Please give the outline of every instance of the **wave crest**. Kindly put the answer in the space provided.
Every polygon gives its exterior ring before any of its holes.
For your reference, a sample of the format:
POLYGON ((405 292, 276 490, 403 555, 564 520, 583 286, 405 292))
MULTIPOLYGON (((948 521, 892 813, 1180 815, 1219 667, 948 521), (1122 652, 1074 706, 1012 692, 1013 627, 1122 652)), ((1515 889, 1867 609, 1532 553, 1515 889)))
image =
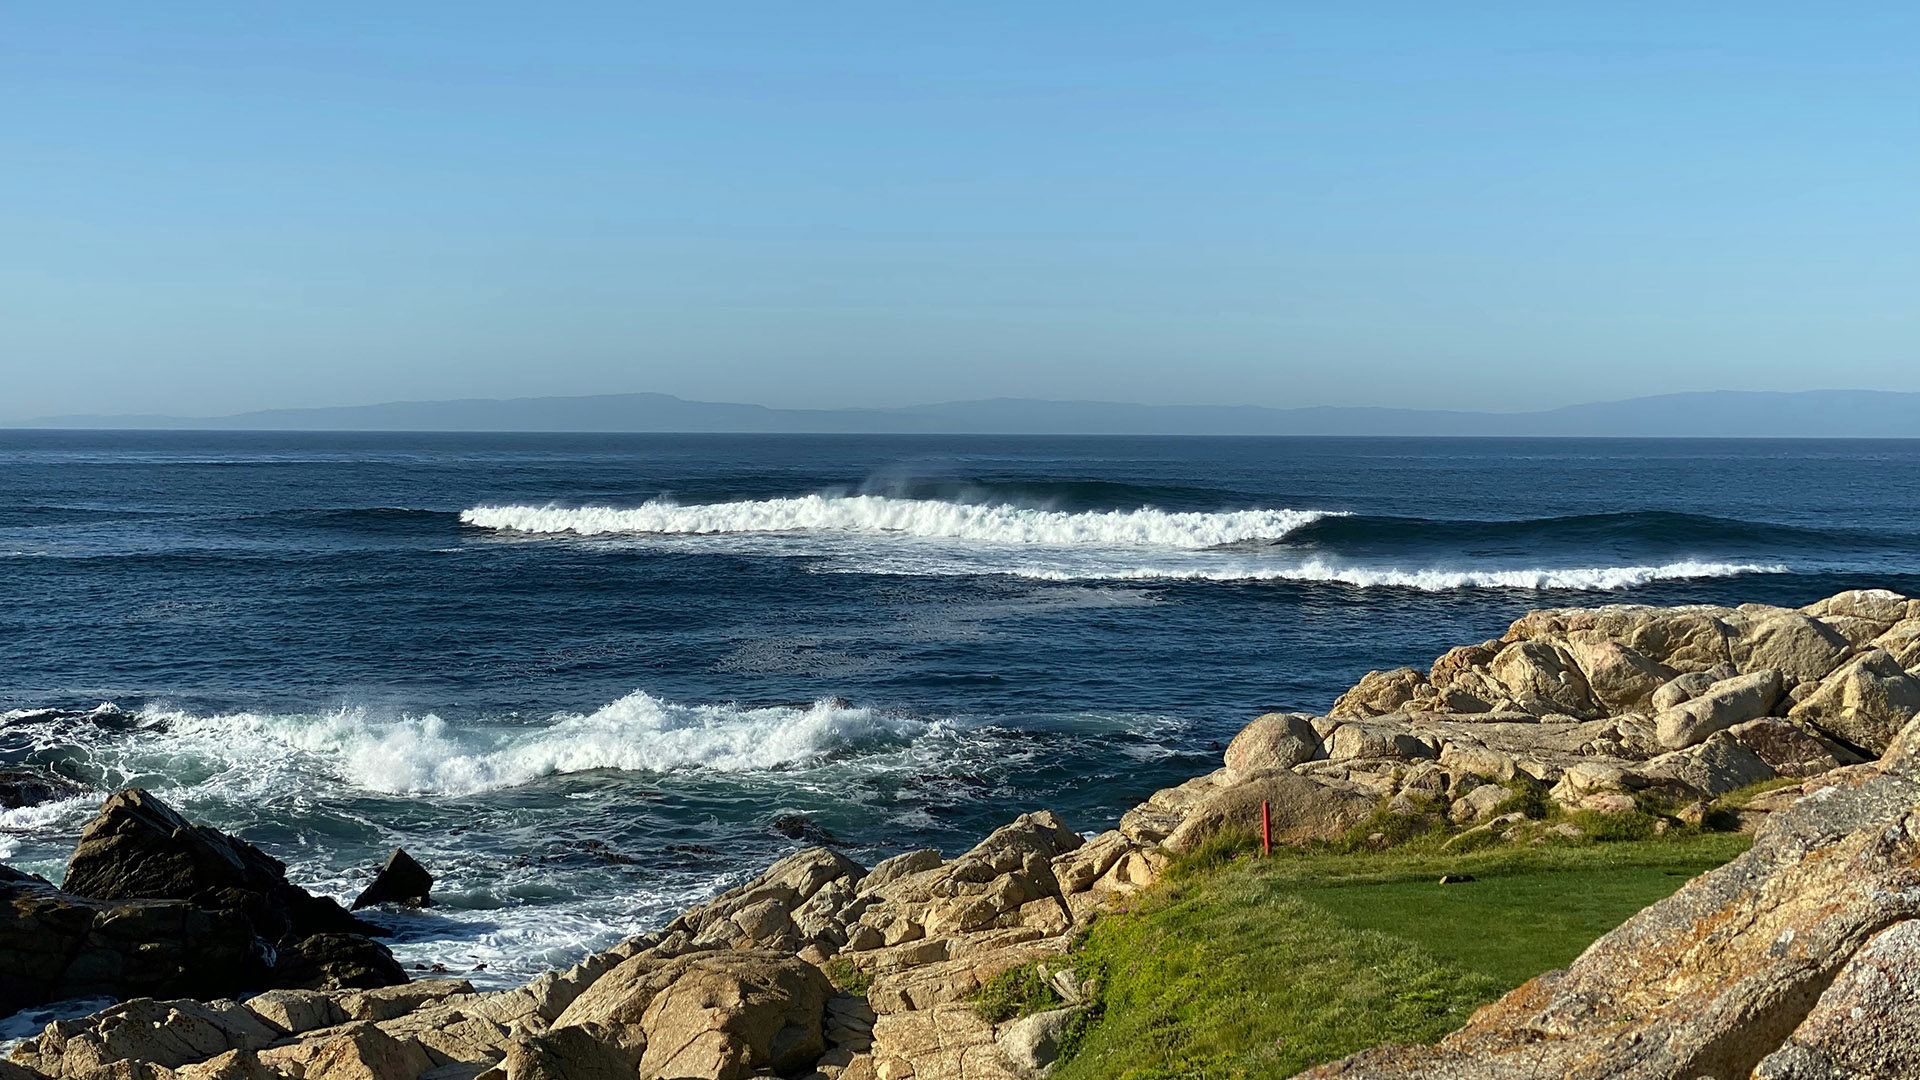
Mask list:
POLYGON ((1413 569, 1336 566, 1314 561, 1287 567, 1198 568, 1150 567, 1083 573, 1040 568, 1013 571, 1016 575, 1043 580, 1200 580, 1230 582, 1261 581, 1344 584, 1365 588, 1396 587, 1438 592, 1470 588, 1500 588, 1534 590, 1602 591, 1630 588, 1658 581, 1789 573, 1786 565, 1687 561, 1659 565, 1556 569, 1540 568, 1486 570, 1413 569))
POLYGON ((506 505, 473 507, 460 513, 463 525, 534 534, 720 534, 796 532, 844 532, 962 540, 1014 545, 1206 548, 1252 540, 1278 538, 1331 514, 1320 511, 1269 509, 1216 512, 1171 512, 1154 509, 1072 512, 1018 507, 1004 504, 975 504, 869 495, 827 496, 816 495, 683 506, 656 500, 635 508, 506 505))

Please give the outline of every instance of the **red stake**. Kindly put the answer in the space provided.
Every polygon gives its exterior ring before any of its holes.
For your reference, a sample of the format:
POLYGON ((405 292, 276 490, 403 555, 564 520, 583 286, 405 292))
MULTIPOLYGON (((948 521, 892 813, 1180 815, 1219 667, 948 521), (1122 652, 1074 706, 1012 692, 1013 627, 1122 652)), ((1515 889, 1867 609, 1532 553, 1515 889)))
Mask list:
POLYGON ((1269 802, 1263 800, 1262 807, 1262 844, 1263 856, 1271 856, 1271 834, 1269 802))

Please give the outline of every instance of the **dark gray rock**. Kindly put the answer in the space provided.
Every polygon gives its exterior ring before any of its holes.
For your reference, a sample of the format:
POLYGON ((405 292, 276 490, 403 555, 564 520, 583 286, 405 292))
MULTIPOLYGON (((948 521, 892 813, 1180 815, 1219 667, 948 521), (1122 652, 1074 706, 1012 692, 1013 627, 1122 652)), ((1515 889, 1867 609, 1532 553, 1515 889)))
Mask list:
POLYGON ((423 907, 431 904, 430 893, 434 880, 431 874, 401 848, 395 848, 370 885, 352 902, 351 909, 356 911, 366 907, 389 903, 393 903, 411 907, 423 907))
POLYGON ((284 865, 249 844, 206 826, 194 825, 156 797, 141 789, 131 788, 111 795, 83 832, 61 887, 70 894, 100 900, 186 900, 201 908, 239 910, 249 917, 259 937, 277 944, 319 933, 374 934, 379 929, 356 919, 333 900, 312 895, 287 881, 284 865))

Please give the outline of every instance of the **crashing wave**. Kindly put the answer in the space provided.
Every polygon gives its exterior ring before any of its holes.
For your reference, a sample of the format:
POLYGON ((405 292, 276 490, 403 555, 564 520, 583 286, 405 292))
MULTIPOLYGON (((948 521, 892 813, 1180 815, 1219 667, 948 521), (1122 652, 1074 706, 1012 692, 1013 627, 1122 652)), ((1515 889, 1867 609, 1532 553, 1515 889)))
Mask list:
POLYGON ((657 500, 635 508, 504 505, 475 507, 461 512, 461 523, 476 527, 533 534, 693 534, 697 535, 794 532, 840 532, 1019 545, 1206 548, 1258 539, 1276 539, 1330 514, 1319 511, 1268 509, 1215 512, 1174 512, 1150 509, 1075 512, 868 495, 829 496, 817 495, 684 506, 657 500))
POLYGON ((316 716, 242 713, 208 716, 164 712, 165 732, 142 740, 141 745, 96 755, 96 765, 111 765, 116 784, 144 779, 148 771, 177 773, 180 762, 191 762, 203 789, 275 791, 300 786, 316 767, 357 789, 388 794, 463 795, 518 786, 549 775, 605 769, 662 773, 695 768, 731 773, 774 770, 825 761, 844 751, 899 745, 929 731, 929 723, 827 700, 802 706, 679 705, 637 691, 590 713, 558 715, 536 726, 454 725, 434 715, 382 719, 356 707, 316 716))

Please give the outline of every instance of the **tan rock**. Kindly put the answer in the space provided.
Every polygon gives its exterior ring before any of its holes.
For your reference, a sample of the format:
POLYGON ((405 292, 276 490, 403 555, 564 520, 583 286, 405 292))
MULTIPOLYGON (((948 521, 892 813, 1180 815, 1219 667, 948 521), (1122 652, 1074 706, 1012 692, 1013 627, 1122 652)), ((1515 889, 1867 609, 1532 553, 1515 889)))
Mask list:
POLYGON ((1566 648, 1584 675, 1593 697, 1609 712, 1644 711, 1650 708, 1653 693, 1678 674, 1673 669, 1650 659, 1637 650, 1607 638, 1596 631, 1583 631, 1570 634, 1566 648))
POLYGON ((266 1023, 284 1033, 297 1034, 345 1023, 349 1018, 337 999, 341 996, 336 992, 301 990, 270 990, 247 1000, 243 1006, 266 1023))
POLYGON ((1755 1080, 1829 1080, 1834 1077, 1863 1078, 1920 1076, 1920 1015, 1912 1006, 1920 997, 1920 921, 1908 919, 1879 932, 1847 961, 1784 1046, 1765 1057, 1754 1071, 1755 1080))
POLYGON ((1903 669, 1913 670, 1920 667, 1920 618, 1908 618, 1896 624, 1868 643, 1868 647, 1886 650, 1903 669))
POLYGON ((509 1044, 502 1063, 505 1080, 635 1080, 637 1063, 586 1028, 569 1026, 518 1038, 509 1044))
POLYGON ((1766 716, 1778 701, 1782 690, 1782 673, 1775 669, 1764 669, 1715 683, 1697 696, 1653 717, 1657 738, 1662 745, 1677 749, 1697 744, 1715 733, 1744 722, 1766 716))
POLYGON ((1117 862, 1136 845, 1117 829, 1101 834, 1077 849, 1055 857, 1053 861, 1054 874, 1062 892, 1068 894, 1086 891, 1117 862))
POLYGON ((1225 751, 1224 762, 1230 779, 1255 772, 1273 769, 1286 769, 1318 757, 1323 753, 1321 739, 1308 718, 1301 714, 1269 713, 1255 719, 1234 738, 1225 751))
POLYGON ((1746 673, 1770 668, 1779 670, 1787 679, 1797 682, 1820 680, 1836 668, 1852 649, 1851 643, 1831 628, 1807 616, 1795 613, 1777 616, 1756 624, 1734 642, 1735 663, 1746 673))
POLYGON ((416 1080, 436 1065, 425 1047, 411 1040, 396 1039, 371 1022, 362 1021, 327 1030, 295 1044, 270 1048, 259 1052, 259 1061, 269 1069, 306 1080, 416 1080))
POLYGON ((1352 688, 1338 698, 1328 712, 1329 718, 1360 719, 1395 712, 1415 698, 1427 685, 1425 675, 1411 668, 1401 668, 1390 671, 1370 671, 1352 688))
POLYGON ((1814 725, 1841 740, 1874 753, 1886 750, 1895 734, 1920 711, 1920 679, 1904 671, 1890 654, 1876 648, 1853 659, 1821 683, 1817 691, 1791 708, 1788 716, 1814 725))
POLYGON ((1269 804, 1273 837, 1277 843, 1293 843, 1335 838, 1369 815, 1376 801, 1348 786, 1325 783, 1284 770, 1255 775, 1221 791, 1192 809, 1180 825, 1162 844, 1171 852, 1182 853, 1223 832, 1240 831, 1257 835, 1260 828, 1261 802, 1269 804))
POLYGON ((1490 816, 1498 805, 1506 800, 1512 793, 1499 784, 1483 784, 1473 789, 1454 802, 1448 813, 1449 818, 1457 823, 1463 823, 1482 820, 1490 816))
POLYGON ((761 953, 732 952, 693 956, 652 994, 640 1021, 647 1037, 639 1069, 643 1075, 737 1080, 763 1068, 793 1073, 825 1052, 822 1018, 825 1000, 835 992, 821 971, 792 957, 761 953))
POLYGON ((1711 798, 1750 784, 1775 778, 1778 774, 1754 751, 1737 740, 1730 732, 1723 731, 1694 746, 1664 754, 1635 767, 1647 793, 1666 804, 1678 804, 1702 798, 1711 798))
POLYGON ((1432 759, 1439 757, 1439 749, 1435 742, 1398 726, 1385 723, 1349 722, 1335 728, 1326 743, 1327 759, 1336 762, 1350 762, 1357 759, 1393 762, 1432 759))
POLYGON ((1856 756, 1817 737, 1798 723, 1769 717, 1738 724, 1728 729, 1733 738, 1752 751, 1779 775, 1798 778, 1812 777, 1858 760, 1856 756))
POLYGON ((379 1021, 392 1019, 455 995, 471 994, 474 990, 468 981, 459 979, 430 979, 336 996, 339 1006, 349 1019, 379 1021))
POLYGON ((1508 689, 1512 698, 1528 711, 1538 715, 1547 712, 1562 712, 1578 717, 1592 716, 1598 709, 1584 674, 1564 648, 1551 641, 1529 640, 1507 645, 1488 665, 1489 673, 1508 689))
POLYGON ((1843 616, 1863 618, 1884 623, 1889 625, 1911 616, 1909 599, 1901 594, 1887 590, 1874 589, 1843 592, 1802 609, 1802 613, 1811 616, 1843 616))
POLYGON ((160 1001, 136 998, 78 1020, 60 1020, 48 1025, 41 1035, 18 1046, 12 1055, 16 1062, 54 1077, 78 1077, 118 1061, 133 1060, 170 1069, 203 1061, 235 1049, 255 1049, 269 1045, 282 1036, 256 1016, 232 1001, 201 1002, 189 1000, 160 1001))

